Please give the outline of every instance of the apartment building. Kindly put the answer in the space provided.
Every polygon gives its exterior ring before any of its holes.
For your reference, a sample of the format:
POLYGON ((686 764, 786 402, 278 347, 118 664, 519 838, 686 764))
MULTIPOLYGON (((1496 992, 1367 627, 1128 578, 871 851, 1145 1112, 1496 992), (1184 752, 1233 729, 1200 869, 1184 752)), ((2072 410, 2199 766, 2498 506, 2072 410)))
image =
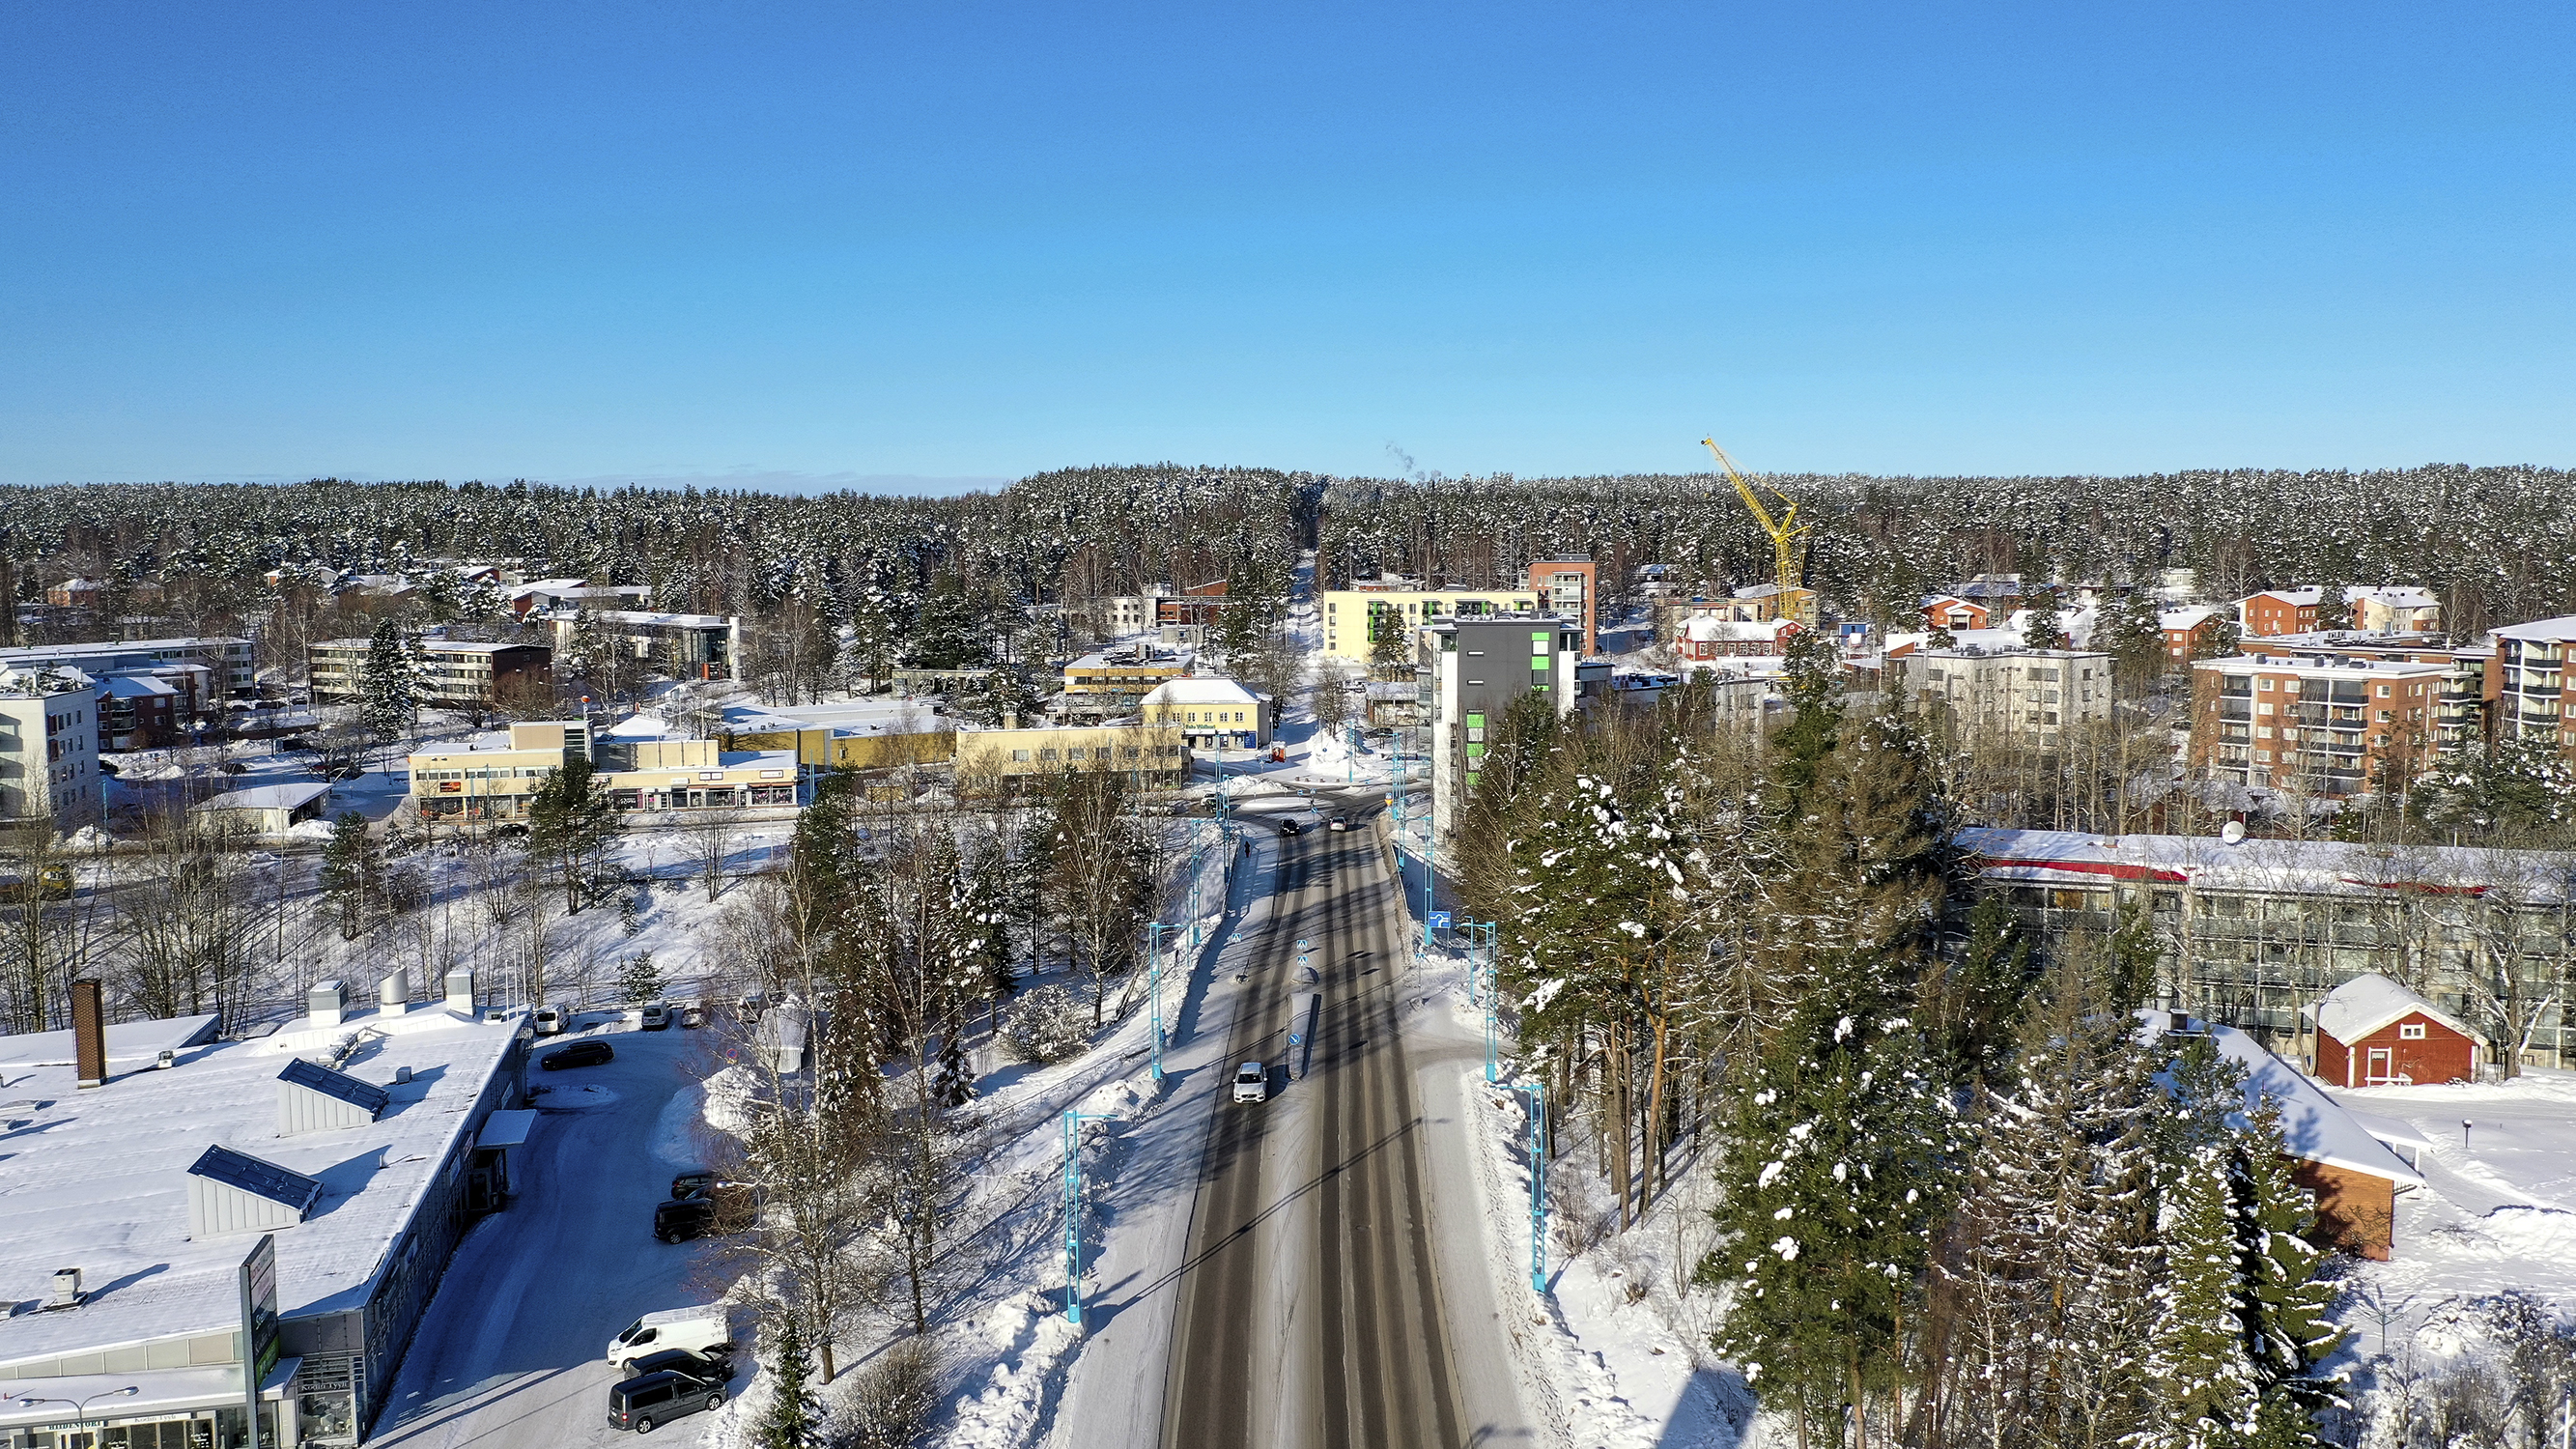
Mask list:
POLYGON ((1533 694, 1546 698, 1557 715, 1569 714, 1578 702, 1577 665, 1582 656, 1580 624, 1572 618, 1547 613, 1527 612, 1488 617, 1451 619, 1419 628, 1416 675, 1429 699, 1434 828, 1444 835, 1454 830, 1458 809, 1479 780, 1489 731, 1516 702, 1533 694))
POLYGON ((1187 784, 1191 759, 1185 736, 1179 726, 1121 723, 1094 726, 961 730, 956 737, 956 768, 961 790, 971 793, 994 788, 1013 790, 1037 778, 1072 773, 1126 772, 1142 788, 1169 788, 1187 784))
POLYGON ((65 832, 96 821, 103 815, 104 781, 98 765, 98 689, 86 676, 67 670, 0 670, 0 824, 47 826, 65 832))
POLYGON ((1154 623, 1161 627, 1190 626, 1205 629, 1216 627, 1227 609, 1242 607, 1245 601, 1228 597, 1228 581, 1222 578, 1183 588, 1179 595, 1166 595, 1156 601, 1154 623))
POLYGON ((2521 1055, 2523 1066, 2576 1067, 2576 1013, 2565 1006, 2564 984, 2576 968, 2576 863, 2564 854, 2467 846, 2408 846, 2165 835, 2123 835, 1972 828, 1955 837, 1979 869, 1979 893, 1999 896, 2050 942, 2112 928, 2121 910, 2148 910, 2163 958, 2157 998, 2192 1014, 2234 1025, 2314 1067, 2313 1007, 2328 993, 2369 972, 2397 981, 2521 1055))
POLYGON ((2168 662, 2176 668, 2213 646, 2224 620, 2222 612, 2214 607, 2195 605, 2158 610, 2158 625, 2168 662))
POLYGON ((248 695, 254 688, 253 646, 248 639, 222 636, 202 636, 112 641, 0 649, 0 672, 74 669, 97 680, 120 672, 145 671, 173 664, 203 664, 209 669, 214 690, 223 694, 248 695))
POLYGON ((1538 609, 1580 622, 1583 655, 1588 657, 1598 652, 1598 565, 1587 560, 1533 562, 1529 570, 1529 590, 1537 599, 1538 609))
MULTIPOLYGON (((2440 625, 2439 600, 2428 590, 2412 586, 2357 586, 2344 589, 2345 601, 2353 626, 2365 632, 2420 632, 2436 630, 2440 625)), ((2306 633, 2317 629, 2323 590, 2319 585, 2261 591, 2238 602, 2237 611, 2244 634, 2252 638, 2306 633)))
MULTIPOLYGON (((524 683, 550 682, 552 651, 543 645, 456 640, 424 635, 410 641, 416 658, 421 702, 445 705, 491 705, 498 701, 503 690, 524 683)), ((363 637, 317 642, 308 649, 308 684, 316 697, 355 698, 363 692, 364 665, 373 642, 363 637)))
POLYGON ((2107 720, 2111 713, 2111 656, 2096 651, 1956 648, 1920 650, 1889 661, 1905 668, 1905 687, 1928 707, 1946 711, 1962 725, 2047 741, 2081 723, 2107 720))
POLYGON ((1164 683, 1188 676, 1193 661, 1189 655, 1138 641, 1098 650, 1067 663, 1062 670, 1063 690, 1069 706, 1120 709, 1131 706, 1164 683))
POLYGON ((2566 754, 2576 757, 2576 689, 2571 689, 2567 666, 2576 648, 2576 616, 2566 616, 2494 629, 2495 668, 2488 682, 2495 738, 2556 745, 2566 754))
POLYGON ((2300 790, 2333 799, 2406 785, 2432 761, 2438 739, 2436 717, 2452 667, 2451 662, 2376 659, 2309 654, 2273 654, 2267 651, 2194 663, 2190 767, 2232 783, 2300 790))
POLYGON ((1447 620, 1479 618, 1536 611, 1540 596, 1528 590, 1442 590, 1373 587, 1323 591, 1324 652, 1365 665, 1372 663, 1379 635, 1392 632, 1399 642, 1399 657, 1414 657, 1413 630, 1447 620))

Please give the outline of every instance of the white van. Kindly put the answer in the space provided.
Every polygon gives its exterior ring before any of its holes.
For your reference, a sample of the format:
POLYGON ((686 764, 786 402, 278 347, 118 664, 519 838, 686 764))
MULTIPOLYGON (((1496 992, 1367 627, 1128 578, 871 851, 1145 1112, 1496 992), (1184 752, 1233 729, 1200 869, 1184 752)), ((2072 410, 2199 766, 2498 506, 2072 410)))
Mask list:
POLYGON ((727 1313, 723 1305, 715 1304, 647 1313, 614 1337, 607 1349, 607 1362, 624 1374, 635 1359, 668 1349, 683 1349, 713 1357, 731 1353, 733 1346, 727 1313))
POLYGON ((561 1008, 553 1006, 541 1006, 534 1011, 531 1018, 534 1034, 539 1036, 562 1034, 566 1025, 566 1014, 561 1008))

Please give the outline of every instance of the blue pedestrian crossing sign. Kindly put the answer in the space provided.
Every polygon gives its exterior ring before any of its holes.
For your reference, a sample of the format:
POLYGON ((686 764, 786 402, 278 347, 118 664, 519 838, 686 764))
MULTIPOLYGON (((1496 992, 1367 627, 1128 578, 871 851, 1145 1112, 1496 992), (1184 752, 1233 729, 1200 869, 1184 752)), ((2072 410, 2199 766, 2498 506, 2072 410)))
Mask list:
POLYGON ((1429 913, 1428 922, 1429 928, 1436 931, 1446 931, 1452 929, 1452 913, 1447 911, 1433 911, 1429 913))

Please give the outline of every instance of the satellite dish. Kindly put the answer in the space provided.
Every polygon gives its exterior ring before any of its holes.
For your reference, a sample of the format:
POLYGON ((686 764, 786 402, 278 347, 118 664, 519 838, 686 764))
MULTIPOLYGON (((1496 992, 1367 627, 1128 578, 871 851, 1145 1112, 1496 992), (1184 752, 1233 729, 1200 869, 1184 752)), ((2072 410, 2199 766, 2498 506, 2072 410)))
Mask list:
POLYGON ((2230 821, 2222 829, 2221 838, 2224 843, 2232 846, 2242 842, 2246 833, 2243 823, 2238 821, 2230 821))

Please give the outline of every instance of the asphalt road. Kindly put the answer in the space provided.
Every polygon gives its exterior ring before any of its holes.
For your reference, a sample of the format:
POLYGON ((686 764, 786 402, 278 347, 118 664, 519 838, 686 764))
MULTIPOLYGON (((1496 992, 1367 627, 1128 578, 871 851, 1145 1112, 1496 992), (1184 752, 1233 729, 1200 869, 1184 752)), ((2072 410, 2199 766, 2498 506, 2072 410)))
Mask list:
POLYGON ((1491 1434, 1463 1405, 1425 1185, 1423 1113, 1398 1020, 1397 994, 1409 960, 1395 894, 1374 831, 1314 832, 1285 841, 1269 936, 1241 987, 1252 996, 1238 1015, 1227 1060, 1276 1062, 1284 1055, 1288 998, 1298 989, 1321 989, 1325 998, 1311 1075, 1292 1084, 1274 1070, 1272 1100, 1257 1107, 1220 1101, 1213 1113, 1193 1215, 1166 1381, 1162 1442, 1177 1449, 1242 1445, 1341 1449, 1345 1446, 1465 1446, 1491 1434), (1298 939, 1307 939, 1320 983, 1303 988, 1295 978, 1298 939))
MULTIPOLYGON (((608 1340, 641 1313, 711 1300, 688 1281, 712 1250, 708 1241, 666 1246, 650 1236, 651 1209, 667 1197, 672 1168, 653 1154, 660 1116, 674 1094, 704 1074, 712 1041, 703 1031, 609 1031, 617 1058, 601 1066, 529 1073, 532 1083, 553 1089, 536 1099, 541 1115, 513 1170, 519 1194, 507 1210, 477 1223, 460 1246, 397 1374, 394 1389, 368 1443, 405 1449, 493 1449, 626 1442, 606 1421, 606 1390, 618 1377, 603 1359, 608 1340)), ((657 1430, 654 1445, 686 1445, 702 1440, 709 1418, 697 1413, 657 1430)), ((748 1354, 739 1354, 736 1390, 750 1373, 748 1354)))

